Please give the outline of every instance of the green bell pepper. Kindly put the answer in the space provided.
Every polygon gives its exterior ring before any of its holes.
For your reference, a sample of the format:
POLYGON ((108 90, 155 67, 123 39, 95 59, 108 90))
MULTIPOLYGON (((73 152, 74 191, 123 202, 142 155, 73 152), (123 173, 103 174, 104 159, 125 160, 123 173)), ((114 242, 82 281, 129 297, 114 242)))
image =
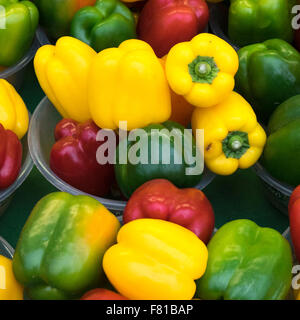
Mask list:
POLYGON ((0 66, 7 67, 14 65, 26 54, 30 47, 34 38, 39 18, 39 14, 35 5, 29 1, 9 0, 0 0, 1 15, 0 20, 1 25, 0 30, 0 66))
POLYGON ((135 23, 134 17, 130 10, 122 3, 118 0, 98 0, 94 6, 88 6, 83 8, 76 13, 71 24, 71 36, 75 37, 91 46, 95 50, 99 52, 104 49, 112 47, 117 47, 124 41, 129 39, 136 38, 135 23))
POLYGON ((273 39, 260 44, 256 44, 244 47, 238 51, 240 65, 236 77, 236 89, 254 108, 260 121, 267 123, 270 116, 279 104, 283 102, 287 99, 295 95, 300 94, 300 53, 289 44, 283 40, 277 39, 273 39))
POLYGON ((190 131, 184 131, 185 128, 181 125, 172 121, 168 121, 161 124, 152 124, 140 130, 133 130, 130 135, 132 137, 121 140, 116 151, 116 156, 115 173, 118 184, 124 196, 129 198, 136 189, 147 181, 155 179, 166 179, 172 182, 178 187, 193 187, 199 183, 202 177, 203 165, 203 159, 199 149, 196 146, 195 140, 190 131), (141 133, 141 137, 135 137, 133 133, 141 133), (119 157, 125 155, 125 161, 119 157), (133 159, 137 154, 137 160, 133 159), (192 169, 195 172, 187 172, 192 169))
POLYGON ((269 39, 279 38, 291 43, 293 39, 293 31, 291 22, 293 17, 292 12, 292 6, 296 5, 296 0, 246 0, 231 0, 228 19, 228 34, 230 38, 236 45, 241 46, 262 42, 269 39))
POLYGON ((16 278, 25 288, 25 293, 30 299, 47 300, 70 299, 80 297, 84 292, 99 286, 100 279, 104 279, 104 273, 102 267, 102 259, 106 250, 115 243, 120 224, 116 217, 95 199, 87 196, 75 196, 61 192, 57 192, 48 195, 38 202, 29 217, 23 229, 17 245, 13 261, 13 270, 16 278))
POLYGON ((204 276, 197 281, 197 292, 196 296, 202 299, 215 300, 223 299, 226 300, 280 300, 286 297, 291 285, 292 272, 292 254, 290 246, 287 240, 279 233, 273 229, 260 227, 250 220, 242 219, 229 222, 219 229, 208 244, 208 259, 207 268, 204 276))
POLYGON ((296 186, 300 184, 300 169, 299 165, 300 153, 300 94, 287 100, 279 106, 271 116, 268 126, 268 136, 262 159, 262 164, 272 176, 281 181, 291 185, 296 186))
POLYGON ((55 40, 62 36, 69 35, 70 31, 70 27, 71 21, 75 13, 84 6, 93 5, 97 0, 32 0, 37 6, 39 10, 41 18, 41 24, 45 29, 49 37, 55 40))

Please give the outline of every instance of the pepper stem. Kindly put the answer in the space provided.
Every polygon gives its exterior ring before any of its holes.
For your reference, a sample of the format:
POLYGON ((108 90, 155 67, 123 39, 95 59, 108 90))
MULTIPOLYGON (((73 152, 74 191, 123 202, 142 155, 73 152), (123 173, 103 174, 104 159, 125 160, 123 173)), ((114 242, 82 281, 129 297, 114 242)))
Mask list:
POLYGON ((193 83, 194 82, 203 83, 207 83, 212 84, 213 81, 216 77, 219 71, 219 70, 215 62, 213 57, 201 56, 197 56, 188 66, 190 75, 191 75, 193 83))
POLYGON ((234 131, 229 133, 222 143, 224 153, 227 158, 231 158, 240 159, 246 152, 250 147, 248 138, 248 134, 245 132, 238 131, 234 131))

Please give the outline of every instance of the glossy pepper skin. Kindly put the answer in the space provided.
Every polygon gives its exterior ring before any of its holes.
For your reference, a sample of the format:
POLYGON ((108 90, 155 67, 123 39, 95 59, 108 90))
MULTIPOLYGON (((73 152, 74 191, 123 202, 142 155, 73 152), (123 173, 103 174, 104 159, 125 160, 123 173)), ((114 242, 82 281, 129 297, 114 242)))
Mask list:
POLYGON ((120 125, 119 121, 127 121, 127 128, 123 128, 129 130, 143 127, 153 123, 160 123, 169 119, 171 112, 171 106, 170 93, 167 81, 163 67, 151 48, 147 43, 140 40, 131 39, 125 41, 117 48, 112 48, 101 51, 93 61, 88 83, 89 89, 89 103, 91 115, 93 120, 99 127, 107 129, 117 129, 120 125))
POLYGON ((94 289, 84 294, 82 298, 79 300, 128 300, 128 299, 117 293, 110 290, 104 289, 100 288, 102 289, 94 289))
POLYGON ((196 108, 192 117, 192 125, 193 131, 200 129, 204 129, 204 157, 206 166, 213 172, 222 175, 229 175, 234 173, 238 168, 245 169, 251 167, 261 157, 266 140, 266 135, 263 129, 257 121, 256 116, 253 110, 246 100, 236 92, 232 92, 223 102, 211 108, 196 108))
POLYGON ((103 268, 110 282, 118 292, 132 300, 189 300, 193 298, 196 288, 194 280, 200 278, 205 271, 207 260, 207 249, 203 242, 192 232, 176 224, 166 221, 155 219, 138 219, 127 224, 122 227, 119 232, 117 238, 118 243, 106 251, 103 260, 103 268))
POLYGON ((0 255, 0 300, 23 300, 23 288, 16 280, 13 273, 12 266, 12 260, 0 255))
POLYGON ((262 164, 272 176, 280 181, 291 185, 296 186, 300 183, 300 170, 299 165, 300 149, 300 95, 296 95, 283 103, 275 110, 270 119, 268 126, 268 136, 262 159, 262 164))
POLYGON ((97 135, 100 129, 91 121, 80 124, 70 119, 62 119, 57 125, 55 129, 55 138, 56 142, 51 149, 50 160, 50 166, 53 172, 64 181, 84 192, 101 197, 109 194, 110 188, 114 181, 114 170, 113 165, 109 164, 102 165, 97 162, 97 149, 106 141, 97 141, 97 135))
POLYGON ((96 0, 31 0, 35 3, 39 10, 40 14, 41 25, 45 28, 48 35, 53 39, 57 39, 63 36, 69 35, 71 21, 75 13, 81 8, 86 6, 90 6, 95 4, 96 0))
POLYGON ((13 261, 13 270, 17 280, 24 285, 27 294, 31 299, 50 300, 71 299, 81 297, 83 293, 92 288, 98 287, 103 274, 101 263, 104 253, 115 242, 117 233, 120 225, 116 217, 99 202, 89 196, 75 196, 61 192, 57 192, 48 195, 40 200, 34 208, 23 229, 17 245, 13 261))
POLYGON ((34 68, 41 87, 63 118, 70 118, 79 122, 85 122, 91 118, 89 110, 87 96, 89 72, 92 60, 97 54, 91 47, 79 40, 71 37, 61 37, 56 43, 56 45, 47 45, 43 46, 38 50, 34 59, 34 68))
POLYGON ((15 182, 19 174, 21 168, 22 156, 22 145, 15 133, 10 130, 5 130, 0 122, 0 190, 5 189, 15 182))
POLYGON ((225 41, 212 34, 203 33, 194 37, 191 41, 179 43, 172 48, 168 54, 166 62, 166 73, 169 84, 173 91, 178 94, 183 96, 188 102, 197 107, 207 108, 215 105, 224 100, 233 89, 235 84, 234 77, 238 69, 238 56, 234 49, 225 41))
POLYGON ((273 229, 260 227, 250 220, 243 219, 232 221, 222 226, 216 233, 208 244, 208 260, 206 272, 202 278, 197 281, 197 298, 208 300, 280 300, 285 299, 291 285, 292 255, 290 246, 286 239, 279 233, 273 229))
POLYGON ((300 53, 288 43, 283 40, 277 39, 272 39, 259 44, 250 45, 243 48, 238 51, 240 65, 236 77, 236 89, 253 107, 260 121, 267 123, 269 118, 278 105, 294 95, 300 94, 300 53))
POLYGON ((300 227, 300 186, 298 186, 293 192, 290 198, 289 203, 289 213, 290 231, 295 254, 298 262, 299 260, 300 262, 300 231, 299 233, 300 227))
POLYGON ((5 127, 3 128, 13 131, 21 140, 26 133, 28 129, 29 122, 29 118, 28 111, 24 102, 21 97, 14 88, 11 84, 4 79, 0 79, 0 123, 5 127))
POLYGON ((0 0, 1 10, 1 20, 5 19, 5 27, 0 27, 0 66, 9 67, 17 63, 27 52, 31 45, 34 38, 39 19, 39 13, 35 5, 30 1, 8 0, 0 0), (2 17, 3 13, 5 17, 2 17))
POLYGON ((167 54, 172 47, 177 43, 190 40, 199 33, 203 31, 209 20, 209 10, 205 0, 148 0, 141 12, 138 22, 138 34, 140 39, 150 44, 158 57, 162 57, 167 54))
POLYGON ((292 12, 292 7, 296 4, 297 0, 266 0, 262 1, 254 0, 231 0, 228 19, 228 34, 231 40, 237 45, 241 47, 251 44, 262 42, 269 39, 282 39, 288 42, 292 42, 293 38, 293 30, 291 22, 293 17, 292 12))
POLYGON ((99 52, 107 48, 113 47, 117 47, 125 40, 136 38, 135 23, 134 17, 130 10, 123 3, 118 0, 98 0, 94 6, 88 6, 83 8, 77 12, 72 20, 71 29, 71 36, 75 37, 91 46, 95 51, 99 52))
MULTIPOLYGON (((178 187, 194 187, 199 183, 202 177, 203 167, 203 161, 199 148, 197 148, 196 143, 190 132, 184 132, 184 127, 172 121, 168 121, 161 124, 154 124, 143 128, 143 134, 139 144, 133 139, 134 133, 131 134, 131 139, 121 139, 116 151, 116 156, 115 173, 118 184, 124 196, 128 199, 136 189, 149 180, 158 179, 167 179, 173 183, 178 187), (147 161, 135 163, 130 159, 131 149, 139 146, 141 150, 148 150, 148 154, 141 153, 141 157, 147 161), (151 162, 151 159, 156 161, 156 163, 151 162), (186 139, 186 144, 183 140, 186 139)), ((139 130, 135 133, 139 136, 139 130)))
POLYGON ((167 180, 161 179, 157 179, 146 182, 133 193, 128 202, 124 211, 123 218, 125 224, 131 221, 144 218, 159 219, 169 221, 180 225, 194 232, 204 243, 208 243, 214 229, 214 211, 209 201, 202 191, 193 188, 185 189, 179 189, 167 180))

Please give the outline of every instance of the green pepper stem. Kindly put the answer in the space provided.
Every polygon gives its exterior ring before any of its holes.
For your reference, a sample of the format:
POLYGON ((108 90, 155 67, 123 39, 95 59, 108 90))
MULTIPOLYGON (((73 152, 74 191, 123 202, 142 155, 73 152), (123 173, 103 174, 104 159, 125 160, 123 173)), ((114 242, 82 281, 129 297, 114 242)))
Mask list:
POLYGON ((209 75, 209 74, 211 71, 211 66, 206 62, 199 62, 201 63, 197 63, 195 67, 195 73, 201 77, 205 77, 205 76, 209 75))
POLYGON ((227 158, 231 158, 240 159, 246 152, 250 147, 248 138, 248 134, 245 132, 238 131, 234 131, 229 133, 222 143, 224 153, 227 158))
POLYGON ((204 83, 212 84, 213 80, 217 77, 219 70, 215 62, 213 57, 201 56, 197 56, 188 66, 191 77, 193 82, 204 83))
POLYGON ((233 151, 239 150, 243 145, 243 140, 239 135, 235 135, 230 138, 228 143, 228 147, 233 151))

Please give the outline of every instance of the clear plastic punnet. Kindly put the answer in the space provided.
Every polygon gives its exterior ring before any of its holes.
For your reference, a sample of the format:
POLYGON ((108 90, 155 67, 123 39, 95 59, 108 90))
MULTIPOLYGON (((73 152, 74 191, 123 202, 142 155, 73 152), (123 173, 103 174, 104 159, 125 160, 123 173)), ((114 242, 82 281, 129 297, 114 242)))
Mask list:
POLYGON ((8 242, 0 236, 0 255, 4 256, 8 258, 12 259, 14 254, 14 250, 8 242))
POLYGON ((13 66, 7 68, 1 72, 0 73, 0 78, 5 79, 10 83, 17 89, 19 89, 23 82, 26 69, 28 65, 33 59, 37 50, 40 46, 40 45, 37 39, 37 32, 36 35, 30 48, 27 53, 18 63, 13 66))
POLYGON ((264 192, 266 197, 270 202, 270 203, 284 214, 288 214, 288 205, 289 199, 292 193, 294 188, 287 184, 281 182, 276 179, 270 175, 264 167, 258 162, 253 168, 255 172, 261 180, 263 184, 264 188, 264 192))
POLYGON ((10 186, 4 190, 0 190, 0 216, 3 214, 8 207, 13 197, 15 192, 22 184, 26 179, 30 173, 33 167, 33 163, 30 155, 27 140, 27 135, 25 135, 22 140, 23 153, 21 170, 20 171, 19 175, 15 182, 10 186))
MULTIPOLYGON (((61 179, 50 169, 49 162, 51 149, 55 141, 54 136, 54 130, 56 125, 61 119, 61 117, 49 100, 45 97, 37 107, 31 119, 28 137, 28 142, 31 155, 34 162, 38 169, 47 180, 59 190, 75 195, 85 195, 87 194, 73 187, 61 179)), ((121 219, 122 214, 126 205, 126 201, 109 199, 93 196, 96 199, 113 212, 121 219)), ((203 189, 214 179, 215 175, 206 169, 200 183, 196 187, 199 189, 203 189)))

